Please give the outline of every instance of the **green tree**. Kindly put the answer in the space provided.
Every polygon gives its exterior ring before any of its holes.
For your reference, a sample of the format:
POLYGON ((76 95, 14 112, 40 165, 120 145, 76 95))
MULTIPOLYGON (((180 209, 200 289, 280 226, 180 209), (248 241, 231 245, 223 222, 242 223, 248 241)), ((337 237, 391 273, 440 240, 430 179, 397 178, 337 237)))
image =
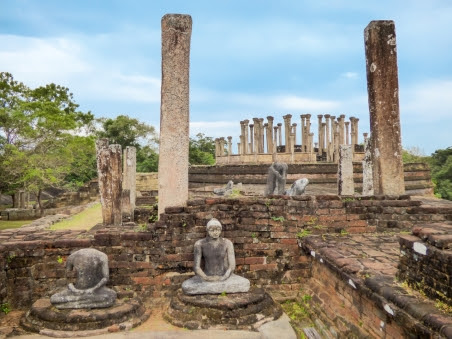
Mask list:
POLYGON ((207 137, 202 133, 198 133, 195 138, 190 138, 189 143, 189 163, 193 165, 211 165, 215 164, 215 143, 212 137, 207 137))
POLYGON ((431 156, 432 178, 435 185, 435 195, 441 198, 445 199, 452 200, 452 147, 447 147, 449 148, 437 150, 431 156))
POLYGON ((140 148, 137 152, 137 172, 158 172, 158 166, 159 156, 157 152, 149 146, 145 146, 140 148))
POLYGON ((65 178, 70 172, 73 161, 72 154, 66 146, 73 135, 83 127, 90 125, 93 120, 93 116, 90 112, 86 113, 77 110, 79 106, 73 101, 73 96, 66 87, 51 84, 32 89, 14 80, 10 73, 0 73, 0 169, 9 180, 3 183, 2 191, 10 193, 19 187, 36 192, 40 201, 42 189, 52 186, 62 186, 65 178))
POLYGON ((133 146, 140 149, 143 146, 148 146, 155 150, 156 145, 158 142, 158 137, 154 127, 145 123, 143 123, 136 119, 128 117, 127 115, 120 115, 115 118, 116 119, 106 118, 97 119, 101 124, 101 130, 99 130, 97 134, 99 138, 108 138, 110 144, 120 144, 123 149, 127 146, 133 146))

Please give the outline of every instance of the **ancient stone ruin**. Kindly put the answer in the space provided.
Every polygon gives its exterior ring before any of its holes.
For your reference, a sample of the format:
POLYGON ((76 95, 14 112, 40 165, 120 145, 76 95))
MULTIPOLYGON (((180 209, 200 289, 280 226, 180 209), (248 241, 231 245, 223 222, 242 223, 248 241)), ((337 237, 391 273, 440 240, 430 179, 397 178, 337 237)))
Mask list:
POLYGON ((194 248, 194 270, 195 276, 185 280, 182 284, 182 289, 173 298, 166 317, 173 325, 194 329, 202 329, 220 325, 230 329, 255 329, 265 323, 279 318, 282 313, 280 306, 274 302, 270 296, 261 289, 253 288, 250 292, 250 280, 234 274, 236 263, 233 243, 229 240, 221 237, 222 225, 217 219, 213 218, 206 225, 207 237, 196 241, 194 248), (214 297, 221 294, 221 298, 214 297))
POLYGON ((228 141, 223 137, 215 139, 216 164, 237 164, 281 162, 292 163, 303 162, 307 163, 328 162, 338 163, 339 157, 339 145, 351 145, 355 161, 362 160, 363 150, 358 141, 358 118, 350 117, 349 121, 345 121, 345 115, 335 116, 328 114, 318 116, 317 142, 314 141, 314 134, 311 130, 311 114, 300 114, 301 122, 300 137, 301 143, 297 143, 297 124, 291 122, 292 115, 283 115, 284 125, 284 132, 280 122, 274 127, 274 116, 268 116, 265 124, 263 118, 253 118, 253 125, 248 119, 240 121, 241 129, 240 141, 237 145, 238 153, 232 154, 232 136, 227 136, 228 141), (224 151, 227 144, 227 152, 224 151))

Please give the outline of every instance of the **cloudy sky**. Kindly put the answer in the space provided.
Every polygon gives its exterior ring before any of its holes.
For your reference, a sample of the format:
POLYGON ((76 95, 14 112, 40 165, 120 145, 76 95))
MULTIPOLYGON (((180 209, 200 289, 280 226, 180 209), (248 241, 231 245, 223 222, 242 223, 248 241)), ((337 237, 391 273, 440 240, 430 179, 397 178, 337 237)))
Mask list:
POLYGON ((158 127, 160 114, 161 18, 166 13, 191 14, 193 21, 190 78, 190 130, 192 135, 201 132, 214 137, 232 135, 234 143, 238 142, 241 120, 273 115, 276 122, 283 122, 282 116, 289 113, 300 127, 299 114, 326 114, 360 117, 360 141, 369 128, 363 31, 371 20, 390 19, 396 22, 403 147, 418 147, 426 154, 452 145, 452 2, 448 0, 391 0, 365 1, 315 0, 309 1, 291 0, 168 1, 108 0, 79 1, 73 0, 2 0, 0 4, 0 70, 12 73, 15 79, 33 87, 53 82, 69 87, 81 109, 92 112, 96 117, 114 117, 122 113, 158 127))

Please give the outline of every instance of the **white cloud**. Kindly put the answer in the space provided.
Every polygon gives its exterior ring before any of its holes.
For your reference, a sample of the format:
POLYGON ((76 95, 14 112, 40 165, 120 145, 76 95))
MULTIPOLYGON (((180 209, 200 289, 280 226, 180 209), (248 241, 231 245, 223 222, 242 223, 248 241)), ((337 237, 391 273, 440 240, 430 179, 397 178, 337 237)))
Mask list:
POLYGON ((309 98, 301 97, 293 95, 286 95, 274 97, 269 100, 271 102, 276 106, 278 106, 283 109, 290 110, 313 111, 319 111, 332 110, 338 107, 339 103, 334 101, 326 100, 321 100, 309 98))
POLYGON ((452 80, 442 80, 437 79, 433 80, 430 80, 410 86, 405 87, 401 86, 400 91, 400 107, 402 118, 415 118, 420 121, 426 120, 431 121, 439 121, 444 119, 451 120, 452 106, 452 80))
POLYGON ((346 73, 342 73, 341 76, 349 79, 357 79, 359 75, 357 72, 344 72, 346 73))
POLYGON ((107 41, 105 35, 93 37, 91 41, 83 38, 38 38, 9 35, 0 35, 0 44, 2 48, 0 52, 0 62, 2 69, 13 74, 15 79, 22 82, 31 87, 35 87, 53 82, 67 86, 74 93, 77 101, 88 99, 105 99, 113 101, 156 102, 160 101, 160 77, 145 75, 138 75, 130 71, 127 64, 130 60, 126 59, 120 61, 100 55, 101 51, 92 50, 90 47, 94 41, 107 41))

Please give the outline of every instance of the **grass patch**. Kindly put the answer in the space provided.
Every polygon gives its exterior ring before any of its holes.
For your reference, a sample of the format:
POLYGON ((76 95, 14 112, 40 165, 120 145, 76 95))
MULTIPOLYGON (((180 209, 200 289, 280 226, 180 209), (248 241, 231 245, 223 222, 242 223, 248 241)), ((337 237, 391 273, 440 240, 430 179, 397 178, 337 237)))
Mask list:
POLYGON ((12 221, 0 220, 0 230, 11 229, 18 228, 22 226, 30 223, 35 220, 16 220, 12 221))
POLYGON ((97 224, 103 222, 102 216, 101 203, 97 203, 92 206, 79 213, 72 216, 71 217, 54 224, 49 228, 52 230, 61 230, 65 229, 72 230, 88 230, 97 224))

